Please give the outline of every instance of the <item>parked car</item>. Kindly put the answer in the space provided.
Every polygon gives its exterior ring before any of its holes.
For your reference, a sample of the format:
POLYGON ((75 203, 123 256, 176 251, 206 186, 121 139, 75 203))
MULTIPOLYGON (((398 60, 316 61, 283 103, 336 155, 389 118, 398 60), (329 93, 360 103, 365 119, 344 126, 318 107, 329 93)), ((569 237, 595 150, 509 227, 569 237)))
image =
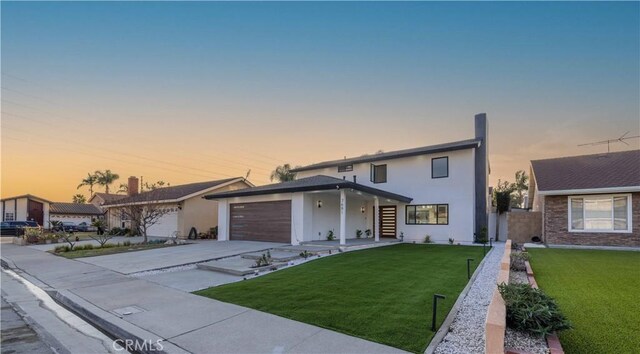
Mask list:
POLYGON ((52 227, 52 231, 56 232, 64 230, 65 232, 69 232, 72 233, 80 230, 79 229, 78 226, 72 222, 58 222, 52 227))
POLYGON ((41 226, 34 221, 4 221, 6 222, 1 222, 0 227, 0 236, 19 236, 23 235, 25 227, 37 227, 41 226))
POLYGON ((78 232, 86 232, 95 231, 97 228, 94 226, 86 222, 82 222, 77 225, 78 232))

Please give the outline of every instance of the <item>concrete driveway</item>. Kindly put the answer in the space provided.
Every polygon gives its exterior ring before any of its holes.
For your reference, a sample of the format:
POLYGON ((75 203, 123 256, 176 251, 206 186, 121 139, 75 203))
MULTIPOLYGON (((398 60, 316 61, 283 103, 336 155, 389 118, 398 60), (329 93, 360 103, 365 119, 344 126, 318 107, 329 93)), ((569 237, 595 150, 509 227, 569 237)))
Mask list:
POLYGON ((228 257, 249 252, 255 252, 285 245, 281 243, 260 242, 250 241, 228 241, 198 240, 191 244, 149 250, 75 259, 78 261, 98 266, 124 274, 129 274, 146 271, 171 267, 214 259, 228 257))

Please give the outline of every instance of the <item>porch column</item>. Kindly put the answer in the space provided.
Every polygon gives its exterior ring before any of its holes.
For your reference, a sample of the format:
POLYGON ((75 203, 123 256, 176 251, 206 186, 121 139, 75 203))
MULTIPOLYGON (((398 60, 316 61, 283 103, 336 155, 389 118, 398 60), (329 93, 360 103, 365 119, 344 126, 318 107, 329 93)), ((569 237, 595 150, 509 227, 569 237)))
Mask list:
POLYGON ((379 242, 380 228, 380 224, 379 215, 380 217, 379 208, 379 200, 377 196, 375 196, 374 199, 374 236, 375 242, 379 242))
POLYGON ((340 245, 346 245, 346 193, 344 189, 341 189, 340 192, 340 245))

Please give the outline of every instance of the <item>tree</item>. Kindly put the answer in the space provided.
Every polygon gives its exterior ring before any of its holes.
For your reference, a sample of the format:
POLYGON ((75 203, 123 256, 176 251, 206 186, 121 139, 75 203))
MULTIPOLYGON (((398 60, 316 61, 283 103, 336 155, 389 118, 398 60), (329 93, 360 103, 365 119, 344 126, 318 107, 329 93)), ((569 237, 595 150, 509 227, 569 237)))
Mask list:
POLYGON ((523 207, 524 201, 524 192, 528 190, 529 186, 528 182, 529 178, 524 170, 520 170, 515 173, 515 183, 511 184, 513 185, 513 191, 517 193, 512 195, 512 206, 519 207, 523 207))
POLYGON ((77 190, 84 186, 89 186, 90 196, 93 196, 93 186, 97 184, 98 184, 98 178, 96 174, 92 174, 88 173, 86 178, 82 179, 81 183, 77 186, 77 190))
POLYGON ((122 183, 121 183, 117 192, 115 193, 121 193, 128 194, 128 184, 122 183))
POLYGON ((111 239, 116 235, 111 235, 108 233, 102 231, 106 226, 105 222, 100 219, 96 219, 92 224, 92 226, 94 226, 99 229, 98 230, 95 235, 93 233, 88 236, 99 243, 101 248, 111 239))
POLYGON ((81 194, 77 194, 72 197, 72 202, 74 203, 83 204, 87 201, 85 196, 81 194))
POLYGON ((291 168, 290 164, 286 164, 279 166, 277 166, 275 170, 271 172, 270 179, 271 181, 276 180, 279 182, 283 182, 292 181, 295 179, 296 174, 295 172, 291 172, 291 168))
POLYGON ((97 184, 98 184, 105 187, 105 191, 108 195, 109 191, 109 186, 117 180, 119 179, 119 175, 115 173, 113 173, 108 169, 103 171, 98 171, 100 170, 95 171, 95 174, 97 178, 97 184))
POLYGON ((499 179, 496 187, 493 192, 493 200, 497 210, 496 217, 496 231, 495 240, 498 240, 500 225, 500 215, 505 212, 508 211, 511 199, 511 195, 516 185, 507 181, 502 181, 499 179))
POLYGON ((167 199, 164 190, 158 186, 163 186, 168 183, 160 181, 150 184, 145 184, 147 191, 140 193, 136 199, 136 203, 123 206, 119 209, 122 216, 126 219, 130 220, 132 230, 136 230, 138 234, 143 236, 143 243, 148 243, 147 234, 149 228, 158 223, 163 216, 170 212, 171 207, 165 204, 160 204, 159 201, 167 199))
POLYGON ((142 192, 155 190, 159 188, 169 187, 170 183, 159 180, 159 181, 151 183, 149 183, 145 182, 142 186, 142 192))

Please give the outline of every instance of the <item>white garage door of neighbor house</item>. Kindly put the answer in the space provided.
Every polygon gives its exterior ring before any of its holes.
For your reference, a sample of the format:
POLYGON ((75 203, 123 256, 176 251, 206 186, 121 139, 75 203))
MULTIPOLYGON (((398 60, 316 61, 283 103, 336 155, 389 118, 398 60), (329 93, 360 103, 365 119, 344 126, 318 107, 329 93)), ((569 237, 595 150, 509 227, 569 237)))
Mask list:
POLYGON ((153 225, 147 230, 147 235, 155 237, 171 237, 174 232, 178 230, 178 212, 171 212, 164 215, 153 225))

